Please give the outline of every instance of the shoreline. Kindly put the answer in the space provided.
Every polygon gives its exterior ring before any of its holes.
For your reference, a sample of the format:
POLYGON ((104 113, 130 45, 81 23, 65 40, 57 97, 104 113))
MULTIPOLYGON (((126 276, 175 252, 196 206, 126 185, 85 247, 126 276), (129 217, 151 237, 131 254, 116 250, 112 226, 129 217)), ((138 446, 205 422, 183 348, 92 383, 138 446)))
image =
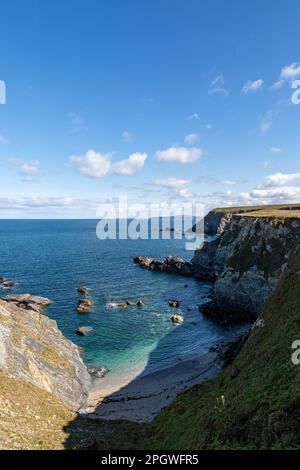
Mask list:
POLYGON ((143 376, 142 372, 134 377, 124 374, 124 376, 109 376, 109 373, 102 379, 95 381, 90 390, 88 400, 87 414, 87 419, 124 420, 143 423, 151 421, 161 410, 175 399, 177 395, 194 385, 199 384, 208 379, 214 378, 222 368, 219 356, 217 352, 209 352, 200 357, 181 362, 172 367, 160 370, 143 376))
POLYGON ((211 347, 210 351, 199 356, 180 362, 173 366, 144 375, 142 366, 122 375, 107 374, 104 378, 96 380, 90 390, 87 409, 83 413, 87 419, 97 420, 101 419, 110 421, 123 420, 139 423, 151 422, 159 412, 168 405, 180 394, 195 385, 199 385, 205 381, 215 378, 226 364, 225 355, 232 345, 239 342, 242 336, 248 331, 247 327, 242 331, 222 342, 217 342, 211 347))

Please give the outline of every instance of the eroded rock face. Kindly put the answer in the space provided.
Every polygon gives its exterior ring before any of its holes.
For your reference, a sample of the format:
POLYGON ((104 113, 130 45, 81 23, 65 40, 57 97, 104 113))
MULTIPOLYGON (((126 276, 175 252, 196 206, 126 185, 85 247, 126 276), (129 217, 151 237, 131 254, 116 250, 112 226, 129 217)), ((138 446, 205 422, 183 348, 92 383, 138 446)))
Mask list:
POLYGON ((10 377, 28 382, 59 397, 70 409, 76 410, 85 405, 88 392, 92 381, 82 360, 80 348, 64 337, 59 330, 55 321, 42 314, 43 308, 51 303, 48 299, 25 294, 0 299, 0 368, 10 377))
POLYGON ((195 275, 202 278, 204 261, 207 260, 207 271, 211 277, 215 276, 216 280, 212 302, 204 308, 204 312, 214 317, 229 321, 255 321, 260 313, 263 306, 276 286, 282 273, 286 269, 289 258, 294 255, 300 243, 300 219, 294 218, 247 217, 233 216, 219 239, 218 243, 213 243, 208 250, 204 244, 203 251, 196 253, 192 261, 195 267, 195 275))
POLYGON ((138 264, 141 268, 150 270, 155 271, 166 272, 175 274, 179 274, 185 276, 194 276, 194 269, 192 263, 177 257, 171 256, 167 257, 164 261, 160 261, 153 258, 141 256, 134 257, 134 263, 138 264))

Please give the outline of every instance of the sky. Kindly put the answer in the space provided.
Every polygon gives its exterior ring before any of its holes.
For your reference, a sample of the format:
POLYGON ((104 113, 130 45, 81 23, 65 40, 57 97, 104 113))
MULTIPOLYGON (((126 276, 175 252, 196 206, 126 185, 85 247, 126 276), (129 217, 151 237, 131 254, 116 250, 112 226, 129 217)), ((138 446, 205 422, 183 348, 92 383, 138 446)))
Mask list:
POLYGON ((299 140, 300 106, 292 102, 294 80, 300 80, 299 20, 300 4, 298 0, 254 0, 247 2, 235 0, 38 0, 1 0, 0 78, 6 89, 5 104, 0 104, 0 169, 1 175, 0 218, 95 218, 98 205, 127 196, 130 203, 156 204, 160 207, 188 202, 205 204, 206 211, 213 207, 291 202, 300 202, 300 147, 299 140))

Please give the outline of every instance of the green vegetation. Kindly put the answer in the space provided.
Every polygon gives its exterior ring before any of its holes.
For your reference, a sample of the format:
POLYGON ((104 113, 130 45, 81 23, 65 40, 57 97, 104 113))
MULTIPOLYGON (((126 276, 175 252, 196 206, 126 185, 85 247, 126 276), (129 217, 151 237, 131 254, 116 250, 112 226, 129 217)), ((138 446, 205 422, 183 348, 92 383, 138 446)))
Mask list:
POLYGON ((111 423, 99 424, 99 433, 105 429, 105 439, 102 435, 102 448, 109 449, 241 449, 300 449, 300 365, 296 366, 291 362, 292 344, 295 340, 300 339, 300 250, 298 252, 262 313, 263 324, 255 328, 232 365, 223 370, 217 378, 202 385, 194 387, 177 398, 173 403, 160 413, 153 423, 146 425, 136 425, 128 423, 111 423))
POLYGON ((240 216, 247 217, 275 217, 279 219, 290 218, 300 218, 300 204, 279 204, 277 205, 271 205, 249 206, 232 207, 222 208, 216 208, 211 212, 218 213, 233 213, 240 216))
POLYGON ((39 355, 53 366, 57 368, 66 368, 70 366, 69 362, 60 355, 58 351, 55 350, 57 349, 51 348, 45 348, 39 355))
POLYGON ((69 411, 58 398, 51 394, 25 382, 9 378, 4 373, 0 372, 0 449, 63 449, 65 440, 68 438, 68 434, 64 429, 70 421, 75 420, 75 414, 69 411))

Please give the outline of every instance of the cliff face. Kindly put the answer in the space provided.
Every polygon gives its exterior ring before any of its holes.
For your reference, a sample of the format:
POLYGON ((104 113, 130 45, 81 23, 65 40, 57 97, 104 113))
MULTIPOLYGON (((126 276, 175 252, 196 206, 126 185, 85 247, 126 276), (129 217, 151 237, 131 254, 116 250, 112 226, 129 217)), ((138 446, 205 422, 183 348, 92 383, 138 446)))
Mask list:
POLYGON ((300 243, 300 218, 294 217, 292 211, 290 217, 260 216, 254 213, 242 215, 231 215, 226 225, 222 229, 221 235, 211 242, 206 242, 201 250, 197 250, 192 260, 196 278, 215 281, 213 301, 204 308, 204 312, 223 320, 244 321, 254 321, 259 314, 262 307, 277 284, 282 272, 286 269, 288 261, 294 254, 300 243))
POLYGON ((76 410, 85 405, 88 392, 91 383, 89 374, 81 358, 80 349, 70 341, 64 337, 59 330, 55 321, 42 314, 43 308, 50 303, 48 299, 26 295, 12 296, 0 299, 0 371, 4 372, 8 377, 30 383, 57 396, 71 409, 76 410))

